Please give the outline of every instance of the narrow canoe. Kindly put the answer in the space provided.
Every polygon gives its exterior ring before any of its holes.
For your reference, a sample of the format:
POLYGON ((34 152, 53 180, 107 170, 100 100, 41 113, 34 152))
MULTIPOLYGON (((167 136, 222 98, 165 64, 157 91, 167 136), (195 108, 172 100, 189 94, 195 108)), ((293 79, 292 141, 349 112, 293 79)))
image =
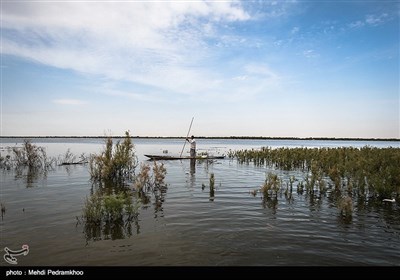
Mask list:
POLYGON ((224 156, 206 156, 208 155, 192 157, 188 156, 181 156, 183 157, 177 156, 159 155, 149 155, 145 154, 145 156, 153 160, 173 160, 192 159, 199 159, 197 160, 206 159, 223 159, 226 157, 224 156))

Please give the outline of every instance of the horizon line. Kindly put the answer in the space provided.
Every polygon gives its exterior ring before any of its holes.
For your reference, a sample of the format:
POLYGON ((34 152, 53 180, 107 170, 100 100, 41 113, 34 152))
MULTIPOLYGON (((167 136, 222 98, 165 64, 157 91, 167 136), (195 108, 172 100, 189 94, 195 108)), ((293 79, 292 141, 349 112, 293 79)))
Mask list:
MULTIPOLYGON (((227 139, 260 140, 342 140, 355 141, 359 140, 366 141, 400 141, 400 138, 380 138, 348 137, 312 137, 314 136, 306 137, 298 137, 278 136, 274 137, 270 136, 197 136, 194 138, 201 139, 227 139)), ((2 138, 109 138, 107 137, 116 138, 124 138, 124 135, 113 135, 109 136, 105 135, 101 136, 28 136, 0 136, 0 140, 2 138)), ((130 138, 157 139, 183 139, 187 137, 179 136, 132 136, 131 134, 130 138)))

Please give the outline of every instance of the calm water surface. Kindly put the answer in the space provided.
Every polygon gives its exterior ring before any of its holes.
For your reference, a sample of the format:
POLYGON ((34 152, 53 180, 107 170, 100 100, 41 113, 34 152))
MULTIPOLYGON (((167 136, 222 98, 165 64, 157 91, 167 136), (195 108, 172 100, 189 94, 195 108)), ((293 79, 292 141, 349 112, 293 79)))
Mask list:
MULTIPOLYGON (((300 181, 306 175, 298 171, 285 172, 252 165, 242 165, 231 159, 210 162, 196 162, 196 166, 191 166, 188 161, 166 161, 168 190, 164 194, 162 206, 152 202, 140 208, 139 221, 113 235, 102 233, 99 239, 88 238, 83 225, 75 218, 81 216, 85 198, 90 195, 92 187, 87 165, 59 166, 45 175, 39 174, 33 177, 6 170, 0 170, 1 201, 6 207, 6 212, 1 221, 1 251, 5 247, 16 250, 24 244, 29 244, 29 255, 18 257, 18 265, 97 265, 101 266, 126 265, 229 266, 254 265, 259 266, 302 265, 369 265, 400 266, 400 203, 387 203, 355 204, 352 219, 344 221, 339 214, 336 203, 329 195, 315 196, 297 193, 295 183, 292 198, 281 194, 275 199, 265 199, 259 194, 253 196, 250 192, 262 186, 267 172, 276 171, 284 181, 293 175, 300 181), (215 177, 215 197, 211 200, 208 186, 211 172, 215 177)), ((263 146, 278 147, 361 147, 367 145, 379 147, 398 147, 400 142, 388 142, 284 140, 225 140, 197 139, 199 152, 206 151, 216 154, 226 154, 229 150, 259 148, 263 146)), ((69 149, 74 155, 100 153, 104 146, 104 139, 32 139, 33 143, 45 147, 50 156, 62 155, 69 149)), ((183 139, 133 139, 139 161, 147 161, 143 154, 161 154, 168 149, 168 154, 179 154, 184 144, 183 139)), ((6 147, 20 146, 23 139, 1 138, 2 157, 6 152, 6 147)), ((6 264, 2 257, 1 264, 6 264)))

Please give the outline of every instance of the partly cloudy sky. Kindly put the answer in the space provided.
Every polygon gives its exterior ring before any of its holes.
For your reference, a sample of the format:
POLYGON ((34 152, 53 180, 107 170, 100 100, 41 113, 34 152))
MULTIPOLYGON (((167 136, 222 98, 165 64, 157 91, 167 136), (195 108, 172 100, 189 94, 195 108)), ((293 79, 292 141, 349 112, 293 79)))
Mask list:
POLYGON ((333 137, 400 138, 399 55, 400 5, 397 1, 197 1, 39 1, 1 0, 1 136, 103 136, 105 132, 122 136, 127 129, 135 136, 185 136, 192 117, 194 117, 192 133, 199 136, 333 137))

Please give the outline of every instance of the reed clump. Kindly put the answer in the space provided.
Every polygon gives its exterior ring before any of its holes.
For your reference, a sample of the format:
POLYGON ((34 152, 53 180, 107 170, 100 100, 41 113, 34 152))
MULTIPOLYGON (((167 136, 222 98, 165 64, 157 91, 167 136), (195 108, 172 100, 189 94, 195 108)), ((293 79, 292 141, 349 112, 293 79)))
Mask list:
POLYGON ((106 146, 103 152, 99 155, 91 155, 89 162, 89 169, 92 181, 100 183, 106 181, 116 183, 123 183, 128 180, 132 180, 134 176, 137 163, 137 159, 132 141, 128 131, 126 131, 124 139, 122 142, 118 141, 114 147, 112 137, 108 137, 106 141, 106 146))
POLYGON ((166 186, 165 181, 164 182, 167 172, 167 171, 163 163, 159 164, 154 160, 152 169, 149 164, 143 162, 140 166, 140 172, 136 177, 133 186, 136 191, 140 192, 144 192, 153 191, 157 188, 164 187, 166 186))
POLYGON ((48 171, 53 169, 56 163, 56 158, 48 157, 45 148, 32 144, 30 140, 25 139, 21 147, 14 147, 9 149, 4 157, 0 155, 0 168, 8 170, 14 170, 15 172, 16 178, 26 178, 26 187, 32 187, 37 179, 41 176, 46 177, 48 171))
POLYGON ((149 164, 142 163, 140 167, 140 171, 135 177, 133 185, 133 189, 127 186, 116 184, 115 181, 104 181, 103 184, 94 184, 95 190, 91 196, 86 198, 83 209, 82 220, 84 224, 84 231, 87 240, 95 240, 112 238, 113 239, 120 239, 132 235, 132 222, 136 227, 137 234, 140 229, 138 216, 140 207, 144 207, 151 202, 152 198, 151 194, 154 195, 155 212, 162 210, 162 205, 166 191, 166 185, 164 181, 166 170, 163 164, 158 164, 154 161, 153 173, 149 164))
POLYGON ((324 194, 328 188, 333 187, 335 192, 351 193, 368 198, 400 197, 400 148, 389 147, 387 148, 381 148, 365 146, 361 148, 348 147, 330 148, 276 148, 264 147, 258 150, 254 149, 246 150, 230 151, 228 156, 232 158, 236 158, 239 163, 260 165, 282 170, 300 170, 307 173, 304 186, 307 193, 312 193, 316 191, 324 194))
POLYGON ((264 196, 265 197, 273 196, 273 195, 277 196, 279 191, 281 187, 281 181, 276 173, 269 172, 266 174, 266 178, 264 183, 261 188, 261 192, 264 196))
POLYGON ((289 182, 286 182, 286 188, 284 193, 286 198, 292 198, 293 186, 293 184, 296 180, 294 176, 290 176, 289 178, 289 182))
POLYGON ((84 205, 83 218, 85 219, 86 223, 98 225, 109 222, 118 222, 122 223, 125 218, 127 221, 131 221, 138 216, 138 204, 134 205, 132 201, 131 196, 128 192, 122 192, 105 195, 98 193, 86 198, 84 205))
POLYGON ((167 171, 163 163, 159 164, 157 161, 153 161, 153 167, 146 163, 142 163, 140 167, 140 171, 136 177, 133 184, 133 189, 136 194, 136 198, 144 205, 148 205, 152 201, 151 194, 154 196, 154 200, 155 212, 162 210, 162 206, 167 189, 167 184, 165 183, 165 179, 167 171))
POLYGON ((131 231, 131 221, 135 222, 137 231, 139 232, 138 216, 140 207, 149 204, 152 199, 152 193, 154 196, 155 211, 160 211, 166 190, 165 176, 167 172, 165 166, 154 161, 153 167, 146 163, 141 163, 139 172, 136 175, 136 169, 138 162, 133 145, 128 130, 122 142, 119 141, 114 145, 112 137, 107 138, 104 150, 98 155, 91 155, 89 159, 89 169, 93 186, 98 189, 85 201, 82 218, 85 225, 85 232, 89 239, 95 239, 96 236, 109 236, 110 234, 116 238, 119 236, 129 235, 131 231))
POLYGON ((76 156, 68 149, 64 155, 56 157, 48 157, 46 151, 45 147, 43 147, 32 144, 30 140, 24 139, 21 147, 8 148, 7 154, 4 156, 0 155, 0 168, 8 170, 15 169, 20 175, 24 170, 28 170, 28 177, 36 177, 40 174, 46 174, 48 171, 53 169, 57 165, 83 164, 88 162, 87 157, 84 153, 81 154, 78 161, 76 156))
POLYGON ((159 164, 158 165, 156 161, 154 161, 153 168, 154 185, 157 186, 161 186, 165 185, 165 180, 164 182, 167 172, 167 171, 164 165, 164 163, 159 164))
POLYGON ((149 165, 145 163, 141 163, 140 168, 140 170, 137 176, 136 177, 133 185, 134 189, 140 192, 146 192, 150 189, 152 185, 151 178, 151 169, 149 165))
POLYGON ((132 235, 132 221, 136 226, 138 223, 138 219, 140 203, 132 199, 132 193, 126 190, 108 194, 97 191, 89 197, 86 197, 84 204, 82 218, 84 225, 84 232, 87 240, 114 239, 119 239, 132 235))
POLYGON ((21 147, 13 147, 11 155, 9 154, 4 157, 0 156, 0 167, 2 168, 9 169, 13 168, 18 169, 27 168, 30 170, 41 171, 39 170, 45 171, 51 169, 54 165, 56 161, 54 158, 49 158, 44 147, 42 147, 32 144, 30 140, 25 139, 21 147))

